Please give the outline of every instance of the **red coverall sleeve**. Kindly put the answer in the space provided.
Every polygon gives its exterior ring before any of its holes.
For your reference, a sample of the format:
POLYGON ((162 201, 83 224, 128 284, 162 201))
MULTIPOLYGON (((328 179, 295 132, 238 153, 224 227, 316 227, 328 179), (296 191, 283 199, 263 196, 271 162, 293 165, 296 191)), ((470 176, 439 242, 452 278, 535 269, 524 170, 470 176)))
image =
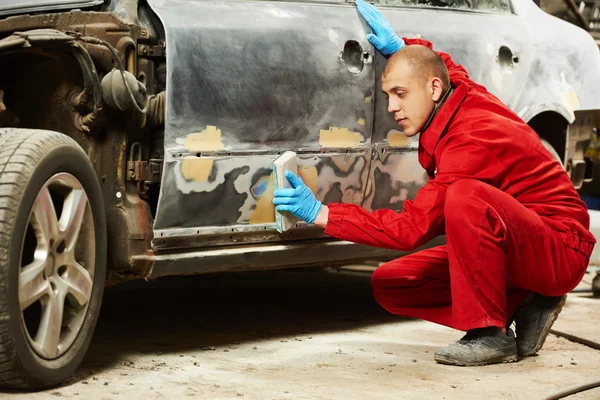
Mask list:
POLYGON ((477 175, 479 180, 489 183, 498 172, 499 163, 490 152, 475 143, 456 140, 446 145, 438 167, 438 174, 418 191, 414 201, 406 200, 401 213, 387 209, 383 209, 370 212, 356 205, 336 203, 328 205, 329 215, 325 233, 340 239, 376 247, 408 251, 413 250, 443 233, 445 229, 444 216, 444 207, 446 191, 451 184, 460 179, 473 177, 477 175))
POLYGON ((444 198, 447 185, 438 180, 439 176, 427 183, 418 191, 414 201, 408 200, 404 202, 403 209, 401 213, 388 209, 377 210, 370 213, 358 205, 335 203, 328 205, 329 215, 325 233, 333 237, 353 242, 377 247, 410 251, 443 233, 444 229, 444 198))
MULTIPOLYGON (((470 80, 469 75, 465 68, 462 65, 454 63, 449 54, 442 52, 435 52, 440 56, 444 62, 448 70, 451 83, 455 85, 460 82, 465 82, 472 86, 479 87, 483 88, 484 87, 470 80)), ((429 48, 433 50, 433 46, 431 42, 421 39, 415 39, 403 38, 404 42, 408 45, 421 45, 429 48)))

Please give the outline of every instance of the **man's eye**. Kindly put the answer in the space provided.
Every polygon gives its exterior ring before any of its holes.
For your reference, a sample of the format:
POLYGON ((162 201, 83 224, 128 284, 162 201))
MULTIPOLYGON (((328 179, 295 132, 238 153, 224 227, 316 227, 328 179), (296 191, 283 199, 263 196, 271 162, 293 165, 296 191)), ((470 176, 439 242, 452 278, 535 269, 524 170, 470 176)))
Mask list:
POLYGON ((405 94, 405 92, 398 92, 396 93, 398 97, 403 97, 405 94))

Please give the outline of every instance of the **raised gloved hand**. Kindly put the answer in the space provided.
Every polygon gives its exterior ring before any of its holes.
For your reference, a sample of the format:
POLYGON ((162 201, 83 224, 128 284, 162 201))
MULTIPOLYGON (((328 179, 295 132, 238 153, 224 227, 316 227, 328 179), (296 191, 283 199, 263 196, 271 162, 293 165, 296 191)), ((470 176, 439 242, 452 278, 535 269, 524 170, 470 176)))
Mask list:
POLYGON ((379 11, 374 6, 369 4, 362 0, 356 0, 356 5, 358 10, 367 23, 371 26, 374 34, 369 33, 367 36, 368 41, 383 55, 389 57, 404 47, 405 43, 400 37, 396 35, 391 25, 379 11))
POLYGON ((277 211, 286 211, 291 213, 297 217, 309 223, 313 223, 317 217, 322 207, 322 203, 316 199, 310 188, 304 184, 301 178, 290 171, 286 171, 286 177, 294 188, 275 189, 273 202, 276 206, 277 211))

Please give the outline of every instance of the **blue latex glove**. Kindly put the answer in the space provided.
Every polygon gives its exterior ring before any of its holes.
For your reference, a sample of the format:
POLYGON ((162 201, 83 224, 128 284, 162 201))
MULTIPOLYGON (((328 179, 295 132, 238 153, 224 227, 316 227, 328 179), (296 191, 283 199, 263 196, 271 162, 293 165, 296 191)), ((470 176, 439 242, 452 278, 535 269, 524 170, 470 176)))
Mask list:
POLYGON ((275 189, 273 202, 276 206, 277 211, 286 211, 291 213, 297 217, 309 223, 313 223, 317 217, 322 207, 322 203, 317 200, 311 190, 304 183, 301 178, 290 171, 286 171, 286 177, 294 188, 275 189))
POLYGON ((368 41, 382 54, 387 57, 392 55, 404 47, 405 45, 404 41, 395 33, 391 25, 379 11, 374 6, 369 4, 362 0, 356 0, 356 5, 358 10, 367 23, 370 25, 375 34, 367 34, 368 41))

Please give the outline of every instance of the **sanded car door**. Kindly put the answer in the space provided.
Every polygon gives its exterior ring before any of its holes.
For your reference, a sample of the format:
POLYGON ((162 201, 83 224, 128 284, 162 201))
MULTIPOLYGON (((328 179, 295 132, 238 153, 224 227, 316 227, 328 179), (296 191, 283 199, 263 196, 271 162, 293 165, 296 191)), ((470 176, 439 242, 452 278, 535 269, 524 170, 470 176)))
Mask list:
POLYGON ((323 231, 302 224, 283 236, 274 231, 273 185, 271 163, 282 151, 291 150, 298 152, 299 174, 320 200, 326 203, 337 201, 361 204, 364 198, 371 155, 375 79, 372 49, 365 37, 368 28, 353 5, 335 1, 298 3, 271 1, 148 0, 151 6, 164 24, 167 38, 167 104, 164 147, 165 155, 162 184, 155 224, 155 247, 190 246, 319 237, 323 231))

